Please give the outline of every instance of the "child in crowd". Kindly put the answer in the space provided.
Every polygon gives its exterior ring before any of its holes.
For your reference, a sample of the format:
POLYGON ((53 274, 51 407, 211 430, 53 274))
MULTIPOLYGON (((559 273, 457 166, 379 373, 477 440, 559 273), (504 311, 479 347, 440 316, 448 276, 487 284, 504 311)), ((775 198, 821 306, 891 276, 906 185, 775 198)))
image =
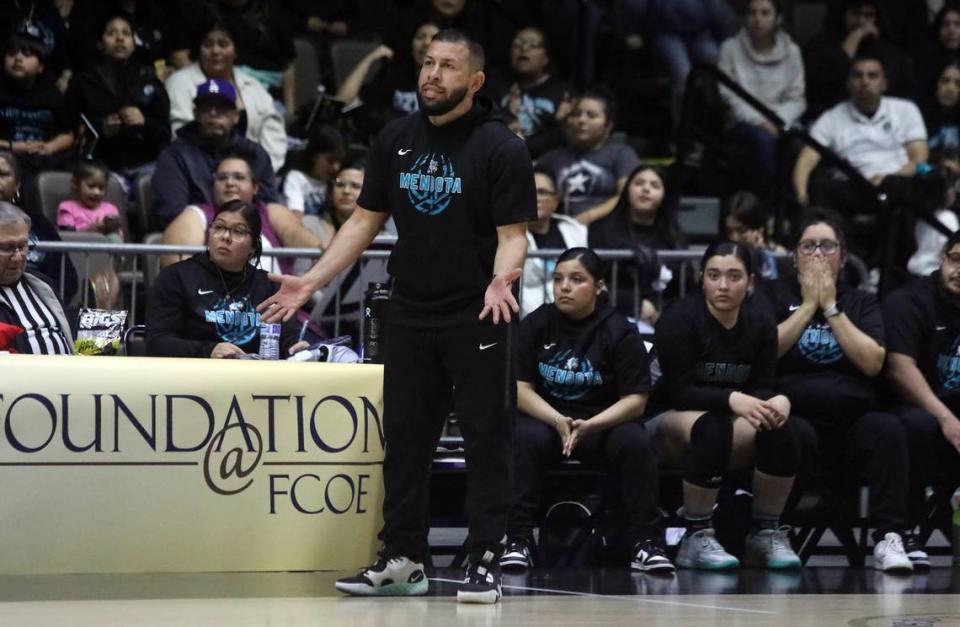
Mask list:
POLYGON ((320 215, 328 202, 329 186, 336 175, 345 156, 344 141, 338 130, 331 127, 319 127, 311 136, 304 150, 297 155, 291 155, 291 168, 284 179, 283 192, 288 208, 306 215, 320 215))
POLYGON ((109 173, 105 163, 94 161, 81 161, 76 166, 72 180, 72 192, 73 198, 62 201, 58 208, 57 225, 60 230, 103 232, 112 242, 121 243, 123 239, 119 210, 116 206, 103 200, 106 190, 109 173))
POLYGON ((760 278, 770 280, 779 278, 783 269, 777 264, 776 254, 786 252, 782 246, 769 240, 767 234, 768 216, 756 195, 748 191, 740 191, 733 194, 728 200, 723 225, 728 240, 746 245, 751 251, 760 278))
POLYGON ((45 64, 52 47, 38 28, 25 27, 10 36, 5 45, 3 64, 3 71, 0 75, 0 147, 13 151, 21 161, 25 188, 29 189, 33 177, 40 171, 62 169, 74 142, 73 130, 76 126, 76 116, 57 88, 55 79, 51 73, 45 72, 45 64))

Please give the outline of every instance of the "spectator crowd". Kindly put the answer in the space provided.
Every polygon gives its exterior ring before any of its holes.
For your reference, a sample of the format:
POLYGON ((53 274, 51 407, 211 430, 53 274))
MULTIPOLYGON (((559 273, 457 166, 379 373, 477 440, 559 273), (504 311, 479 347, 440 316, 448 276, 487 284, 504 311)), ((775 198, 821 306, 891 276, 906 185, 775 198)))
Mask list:
MULTIPOLYGON (((527 257, 522 280, 516 465, 524 478, 516 484, 503 567, 528 568, 536 561, 533 535, 544 470, 564 457, 611 466, 619 474, 632 567, 649 572, 671 571, 657 506, 655 454, 683 469, 685 534, 675 561, 686 568, 726 569, 740 564, 715 538, 710 520, 720 483, 730 468, 749 467, 755 504, 742 562, 769 568, 799 567, 780 520, 814 463, 846 469, 869 486, 877 568, 903 572, 930 565, 917 534, 925 486, 937 467, 960 476, 960 363, 960 246, 957 185, 960 180, 960 1, 852 0, 825 3, 820 34, 800 40, 791 3, 780 0, 535 0, 507 3, 472 0, 110 0, 22 0, 4 5, 0 34, 5 44, 0 83, 0 329, 21 329, 9 346, 20 353, 71 353, 70 303, 78 286, 74 268, 34 249, 64 231, 99 233, 118 243, 161 232, 163 243, 206 247, 192 258, 165 257, 149 291, 146 345, 152 355, 230 358, 258 351, 258 303, 276 291, 266 273, 293 273, 303 265, 270 253, 279 247, 325 248, 356 209, 371 144, 389 121, 418 112, 417 75, 434 34, 455 27, 483 44, 488 58, 481 98, 526 145, 535 163, 537 218, 527 226, 528 250, 567 251, 558 258, 527 257), (660 251, 687 250, 694 238, 681 229, 681 204, 690 190, 719 199, 718 234, 691 274, 661 260, 660 251), (71 172, 69 194, 50 213, 42 208, 44 172, 71 172), (694 64, 712 64, 762 105, 763 111, 732 88, 691 79, 694 64), (710 137, 696 136, 686 160, 674 158, 692 123, 716 118, 710 137), (141 210, 133 222, 107 198, 111 184, 141 210), (613 272, 592 252, 604 248, 629 252, 613 272), (858 285, 846 279, 847 261, 860 258, 869 272, 858 285), (307 66, 320 70, 301 98, 307 66), (875 200, 882 194, 896 211, 882 212, 875 200), (361 48, 347 68, 340 68, 346 51, 361 48), (879 270, 885 286, 903 285, 878 297, 879 270), (732 173, 717 186, 711 169, 732 173), (655 344, 649 355, 639 332, 655 344)), ((285 323, 279 344, 285 356, 303 348, 293 323, 285 323)), ((318 295, 302 324, 324 318, 330 300, 318 295)), ((349 280, 371 279, 355 268, 349 280)))

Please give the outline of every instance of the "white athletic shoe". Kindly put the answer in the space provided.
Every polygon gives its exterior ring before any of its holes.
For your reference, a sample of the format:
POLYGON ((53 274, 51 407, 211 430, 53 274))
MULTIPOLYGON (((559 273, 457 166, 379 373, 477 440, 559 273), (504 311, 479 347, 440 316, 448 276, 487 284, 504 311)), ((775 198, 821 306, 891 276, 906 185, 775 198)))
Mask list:
POLYGON ((414 562, 405 557, 400 556, 389 559, 382 557, 375 563, 354 576, 338 579, 335 585, 337 590, 347 594, 359 596, 412 596, 427 594, 429 583, 424 571, 423 564, 414 562))
POLYGON ((874 568, 886 572, 912 573, 913 565, 905 551, 901 536, 894 532, 887 532, 883 539, 875 544, 873 552, 874 558, 874 568))

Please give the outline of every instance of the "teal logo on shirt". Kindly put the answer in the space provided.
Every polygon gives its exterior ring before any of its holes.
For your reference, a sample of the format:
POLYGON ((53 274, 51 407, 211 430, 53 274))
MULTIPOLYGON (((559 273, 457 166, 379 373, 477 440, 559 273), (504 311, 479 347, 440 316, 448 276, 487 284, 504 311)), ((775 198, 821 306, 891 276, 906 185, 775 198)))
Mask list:
POLYGON ((572 350, 565 350, 538 364, 538 370, 547 391, 555 398, 567 401, 579 400, 586 395, 590 388, 603 385, 603 378, 588 359, 577 357, 572 350))
POLYGON ((843 352, 828 324, 814 324, 807 327, 804 331, 798 343, 798 347, 802 355, 810 361, 819 364, 830 364, 839 361, 843 356, 843 352))
POLYGON ((937 362, 937 368, 942 390, 951 391, 960 388, 960 338, 957 338, 953 343, 950 354, 939 354, 937 362))
POLYGON ((204 311, 205 321, 214 325, 215 329, 221 340, 239 346, 252 341, 256 336, 259 330, 260 315, 247 296, 235 299, 220 298, 211 308, 204 311))
POLYGON ((456 173, 451 161, 447 156, 440 153, 427 153, 418 157, 409 171, 401 172, 399 178, 400 188, 406 191, 409 201, 415 210, 426 215, 433 216, 438 215, 447 209, 454 195, 462 194, 462 180, 456 173))

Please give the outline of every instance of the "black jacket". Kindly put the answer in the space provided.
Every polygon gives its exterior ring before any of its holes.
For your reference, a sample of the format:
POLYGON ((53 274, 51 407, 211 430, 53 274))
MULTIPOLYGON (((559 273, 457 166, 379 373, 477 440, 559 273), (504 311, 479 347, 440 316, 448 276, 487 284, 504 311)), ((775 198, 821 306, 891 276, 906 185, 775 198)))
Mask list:
MULTIPOLYGON (((265 271, 250 266, 237 273, 222 271, 210 259, 205 251, 164 269, 157 276, 149 294, 146 325, 147 354, 153 356, 186 357, 208 357, 215 346, 222 342, 233 343, 248 353, 258 353, 260 340, 259 329, 260 316, 255 309, 258 304, 276 292, 276 285, 269 280, 265 271)), ((298 330, 295 322, 289 321, 282 325, 280 345, 281 358, 285 358, 289 349, 297 340, 298 330)))
POLYGON ((219 146, 212 145, 200 135, 196 122, 190 122, 177 132, 177 139, 160 153, 152 181, 152 194, 153 198, 152 217, 158 228, 165 228, 187 205, 212 203, 213 174, 219 154, 237 148, 255 155, 254 178, 260 187, 257 199, 267 202, 274 202, 279 200, 275 176, 269 156, 260 145, 242 136, 235 130, 232 139, 219 146))
POLYGON ((170 103, 164 87, 157 79, 153 69, 133 61, 123 67, 107 62, 101 63, 83 72, 75 79, 74 92, 76 99, 76 110, 87 117, 100 135, 95 152, 96 157, 106 162, 111 169, 120 170, 141 165, 156 160, 161 149, 170 142, 170 103), (142 127, 122 126, 120 132, 112 137, 108 137, 103 130, 106 117, 128 106, 136 106, 143 114, 146 122, 142 127))

